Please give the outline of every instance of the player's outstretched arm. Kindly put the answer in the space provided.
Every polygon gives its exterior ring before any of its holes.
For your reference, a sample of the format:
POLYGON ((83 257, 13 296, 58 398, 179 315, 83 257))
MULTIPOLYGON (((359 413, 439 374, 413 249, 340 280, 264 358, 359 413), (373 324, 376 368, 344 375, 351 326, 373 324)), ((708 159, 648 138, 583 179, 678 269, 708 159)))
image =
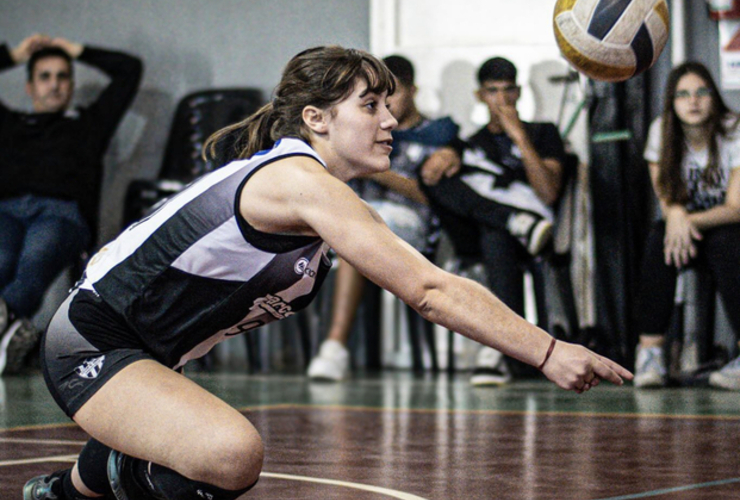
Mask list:
MULTIPOLYGON (((435 266, 391 231, 374 211, 369 207, 345 184, 327 173, 322 166, 310 159, 296 158, 275 163, 255 174, 246 185, 242 195, 241 211, 244 216, 256 229, 268 232, 295 234, 317 234, 357 270, 380 286, 395 294, 429 320, 536 367, 540 367, 547 357, 553 340, 551 336, 515 313, 483 286, 473 281, 449 273, 435 266)), ((541 368, 546 376, 562 388, 582 392, 596 385, 601 378, 617 384, 632 376, 627 370, 581 346, 556 341, 547 361, 541 368)))

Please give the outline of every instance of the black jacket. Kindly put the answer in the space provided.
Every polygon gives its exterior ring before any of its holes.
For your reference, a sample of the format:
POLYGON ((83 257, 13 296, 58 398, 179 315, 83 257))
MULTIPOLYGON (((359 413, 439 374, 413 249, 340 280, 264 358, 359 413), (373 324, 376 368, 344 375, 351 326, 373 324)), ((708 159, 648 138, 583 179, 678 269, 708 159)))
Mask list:
MULTIPOLYGON (((142 72, 142 63, 138 58, 122 53, 86 46, 77 60, 104 72, 112 80, 90 107, 70 109, 54 113, 28 113, 13 111, 0 102, 0 200, 28 194, 77 201, 81 212, 94 232, 96 226, 103 168, 103 158, 112 136, 138 90, 142 72)), ((0 72, 15 66, 6 45, 0 45, 0 72)))

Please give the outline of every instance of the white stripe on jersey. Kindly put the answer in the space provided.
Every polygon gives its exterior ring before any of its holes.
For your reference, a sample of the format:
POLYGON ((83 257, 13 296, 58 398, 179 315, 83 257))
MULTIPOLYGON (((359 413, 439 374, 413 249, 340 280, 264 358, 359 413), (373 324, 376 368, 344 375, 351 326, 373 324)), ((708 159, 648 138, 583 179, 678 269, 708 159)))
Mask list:
POLYGON ((133 254, 155 231, 188 203, 213 186, 233 175, 245 175, 241 172, 248 172, 257 164, 267 163, 274 158, 294 154, 308 155, 325 164, 305 142, 297 139, 287 138, 277 142, 272 149, 258 152, 247 160, 236 160, 198 179, 162 204, 153 214, 130 226, 113 241, 102 248, 97 254, 92 257, 85 270, 85 279, 79 288, 93 290, 93 284, 104 277, 110 270, 133 254))
POLYGON ((254 248, 245 248, 244 239, 240 232, 236 218, 231 218, 204 237, 198 240, 184 252, 172 263, 172 267, 193 275, 206 276, 216 279, 239 281, 248 281, 268 263, 276 255, 254 248), (233 262, 237 260, 246 263, 242 266, 234 267, 233 262))

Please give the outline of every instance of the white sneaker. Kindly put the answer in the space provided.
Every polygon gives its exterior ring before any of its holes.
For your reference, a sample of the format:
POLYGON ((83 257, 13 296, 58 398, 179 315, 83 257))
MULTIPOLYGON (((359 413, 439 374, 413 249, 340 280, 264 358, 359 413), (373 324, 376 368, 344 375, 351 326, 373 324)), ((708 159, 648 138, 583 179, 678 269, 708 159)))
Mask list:
POLYGON ((553 229, 553 224, 549 220, 532 213, 522 211, 512 214, 507 221, 507 228, 510 233, 519 240, 531 255, 535 256, 539 254, 552 239, 553 229))
POLYGON ((477 354, 475 367, 469 383, 475 386, 489 386, 493 385, 500 386, 506 384, 511 381, 511 376, 503 354, 496 350, 489 347, 481 347, 477 354))
POLYGON ((307 372, 309 378, 316 380, 334 381, 336 382, 341 381, 347 378, 349 374, 349 353, 346 347, 339 342, 332 340, 326 340, 322 344, 316 357, 312 359, 307 372))
POLYGON ((24 363, 27 356, 36 345, 41 333, 33 325, 28 319, 22 318, 18 318, 11 322, 5 331, 0 334, 0 375, 5 375, 18 373, 24 366, 24 363))
POLYGON ((666 370, 664 356, 664 352, 662 347, 655 347, 643 348, 638 345, 635 367, 635 374, 633 382, 635 387, 649 388, 652 387, 661 387, 665 386, 666 370))
POLYGON ((731 390, 740 391, 740 356, 726 365, 721 369, 710 374, 709 381, 710 386, 731 390))

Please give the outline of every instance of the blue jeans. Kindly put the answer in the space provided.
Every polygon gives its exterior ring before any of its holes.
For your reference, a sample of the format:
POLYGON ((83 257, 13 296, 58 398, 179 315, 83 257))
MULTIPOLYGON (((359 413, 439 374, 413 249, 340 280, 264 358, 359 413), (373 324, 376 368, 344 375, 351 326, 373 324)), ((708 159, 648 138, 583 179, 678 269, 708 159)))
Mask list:
POLYGON ((76 202, 29 195, 0 200, 0 296, 17 315, 27 317, 32 315, 38 307, 47 288, 64 268, 75 262, 88 247, 91 238, 90 229, 80 213, 76 202))

